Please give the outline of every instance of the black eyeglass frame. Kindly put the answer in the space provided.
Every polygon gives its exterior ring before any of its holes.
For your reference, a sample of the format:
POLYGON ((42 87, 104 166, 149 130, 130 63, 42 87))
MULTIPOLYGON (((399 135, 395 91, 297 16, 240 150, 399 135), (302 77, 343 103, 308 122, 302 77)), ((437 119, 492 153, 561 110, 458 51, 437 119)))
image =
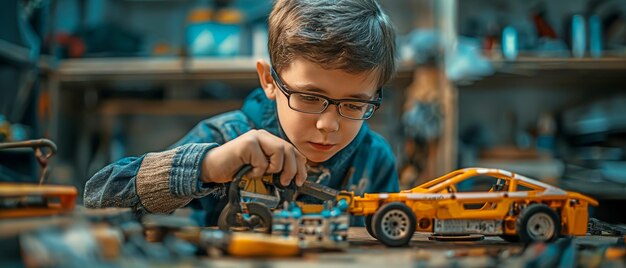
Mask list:
POLYGON ((320 94, 298 91, 289 89, 278 75, 272 65, 271 68, 271 74, 278 87, 282 93, 286 95, 288 99, 288 104, 291 95, 295 93, 308 95, 318 97, 327 101, 329 103, 319 112, 307 112, 295 109, 291 107, 289 103, 289 107, 294 110, 299 112, 311 114, 321 114, 332 104, 338 107, 339 114, 343 117, 348 119, 357 120, 366 120, 370 118, 379 108, 382 103, 383 97, 383 88, 381 87, 377 90, 378 98, 375 100, 347 99, 333 99, 320 94), (359 119, 355 118, 348 117, 342 114, 339 105, 343 102, 354 102, 374 105, 374 110, 370 113, 368 117, 359 119))

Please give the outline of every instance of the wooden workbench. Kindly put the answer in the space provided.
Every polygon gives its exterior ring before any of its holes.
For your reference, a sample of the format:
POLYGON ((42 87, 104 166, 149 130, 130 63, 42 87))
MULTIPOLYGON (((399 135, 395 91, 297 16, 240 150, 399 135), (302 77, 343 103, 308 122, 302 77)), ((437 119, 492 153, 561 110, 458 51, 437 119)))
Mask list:
MULTIPOLYGON (((416 233, 413 237, 409 248, 387 248, 368 234, 363 227, 354 227, 349 230, 350 247, 346 251, 328 252, 305 252, 302 257, 277 259, 241 259, 225 257, 217 259, 208 259, 203 262, 213 267, 283 267, 287 268, 302 267, 357 267, 361 268, 370 267, 382 268, 411 267, 479 267, 509 266, 522 267, 526 262, 523 255, 525 244, 506 242, 497 237, 487 237, 483 240, 470 242, 445 242, 428 240, 429 234, 416 233)), ((589 236, 575 239, 574 244, 583 242, 587 243, 603 244, 614 243, 618 239, 614 237, 603 237, 589 236)), ((621 259, 621 267, 624 267, 624 261, 621 259)))
MULTIPOLYGON (((553 256, 565 245, 571 248, 572 261, 583 267, 599 267, 602 261, 606 262, 604 251, 608 245, 616 245, 618 237, 594 236, 577 237, 569 245, 561 242, 571 240, 563 239, 548 245, 531 245, 527 247, 523 244, 506 242, 497 237, 488 237, 483 240, 468 242, 446 242, 429 240, 429 233, 415 233, 409 247, 401 248, 388 248, 373 238, 361 227, 351 227, 349 231, 349 247, 342 251, 305 250, 302 256, 286 258, 260 258, 250 259, 225 256, 175 259, 164 263, 160 260, 145 259, 138 255, 136 260, 119 258, 116 263, 121 266, 154 265, 167 266, 212 267, 283 267, 287 268, 308 267, 357 267, 362 268, 373 267, 380 268, 415 267, 523 267, 541 253, 550 253, 543 255, 553 256)), ((67 217, 55 217, 0 221, 0 238, 14 236, 21 233, 32 233, 43 226, 63 226, 85 231, 85 223, 73 225, 81 217, 69 216, 67 217)), ((626 254, 623 246, 612 253, 616 256, 610 264, 601 267, 625 267, 626 254)), ((61 234, 61 230, 49 229, 51 237, 61 234)), ((60 244, 71 249, 73 244, 66 241, 60 244)), ((554 265, 535 265, 539 267, 557 267, 554 265)), ((15 263, 19 263, 20 258, 14 258, 15 263)), ((86 250, 94 250, 94 244, 86 250)), ((20 247, 12 248, 19 253, 20 247)), ((84 237, 90 241, 94 242, 93 238, 84 237)), ((30 238, 41 238, 41 235, 30 238)), ((36 255, 42 252, 31 252, 36 255)), ((95 258, 93 263, 99 263, 95 258)))

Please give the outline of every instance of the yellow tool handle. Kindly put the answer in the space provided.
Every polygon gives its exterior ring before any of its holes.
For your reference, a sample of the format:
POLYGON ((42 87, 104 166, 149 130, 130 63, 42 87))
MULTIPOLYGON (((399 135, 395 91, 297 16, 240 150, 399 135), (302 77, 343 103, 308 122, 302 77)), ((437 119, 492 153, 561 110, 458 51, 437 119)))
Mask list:
POLYGON ((233 233, 227 247, 227 251, 229 255, 241 257, 283 257, 296 256, 300 254, 299 239, 292 237, 282 237, 270 236, 266 234, 248 233, 233 233))

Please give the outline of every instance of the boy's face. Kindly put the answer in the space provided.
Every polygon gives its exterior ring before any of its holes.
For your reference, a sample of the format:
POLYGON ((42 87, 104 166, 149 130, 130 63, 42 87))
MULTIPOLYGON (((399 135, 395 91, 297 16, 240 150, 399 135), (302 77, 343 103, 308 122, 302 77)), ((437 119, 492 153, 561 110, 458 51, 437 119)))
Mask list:
MULTIPOLYGON (((268 98, 276 100, 279 121, 286 135, 299 151, 305 155, 309 161, 316 163, 324 162, 348 145, 355 137, 363 124, 363 120, 356 120, 345 118, 338 113, 338 106, 331 104, 320 114, 303 113, 292 109, 289 104, 288 98, 284 92, 279 89, 277 83, 273 81, 263 85, 268 98)), ((303 59, 297 58, 286 68, 277 74, 284 84, 287 90, 321 95, 333 99, 348 99, 371 100, 377 97, 376 73, 370 72, 355 74, 348 73, 342 70, 330 70, 324 69, 319 65, 303 59)))

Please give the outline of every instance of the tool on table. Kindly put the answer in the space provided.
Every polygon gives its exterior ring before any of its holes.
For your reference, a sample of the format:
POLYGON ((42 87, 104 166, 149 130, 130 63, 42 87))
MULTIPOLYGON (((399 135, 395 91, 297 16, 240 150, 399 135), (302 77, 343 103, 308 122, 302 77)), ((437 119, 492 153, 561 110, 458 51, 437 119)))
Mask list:
POLYGON ((300 242, 300 247, 310 249, 326 249, 333 250, 342 249, 348 246, 347 238, 350 218, 347 211, 353 198, 353 193, 333 189, 327 186, 308 181, 298 188, 293 181, 287 186, 283 186, 280 182, 280 174, 267 175, 260 178, 252 178, 243 176, 252 168, 245 165, 236 175, 229 187, 228 196, 228 203, 222 211, 218 220, 218 225, 221 230, 244 231, 252 231, 264 233, 271 233, 281 239, 293 239, 300 242), (296 202, 296 197, 301 194, 308 195, 323 201, 323 204, 311 204, 296 202))
POLYGON ((142 220, 146 233, 146 237, 148 241, 162 243, 173 249, 179 248, 183 245, 179 241, 184 241, 206 251, 208 255, 211 255, 212 250, 216 249, 230 256, 247 257, 280 257, 295 256, 300 254, 300 249, 299 242, 296 238, 271 236, 263 233, 254 233, 234 232, 198 227, 192 219, 168 215, 145 215, 142 220))
POLYGON ((11 182, 13 183, 0 183, 0 200, 3 204, 0 208, 0 219, 9 218, 52 215, 72 211, 76 203, 77 189, 73 186, 49 185, 44 184, 47 176, 48 166, 48 160, 55 154, 57 147, 51 140, 44 139, 10 142, 0 143, 0 150, 9 149, 21 150, 21 148, 33 148, 36 158, 42 169, 39 178, 39 184, 11 182), (45 154, 42 148, 48 148, 49 151, 45 154))
POLYGON ((607 233, 610 235, 621 236, 625 236, 626 234, 626 228, 604 222, 595 218, 589 218, 588 225, 588 233, 589 233, 593 235, 602 235, 603 233, 607 233))
POLYGON ((57 151, 57 146, 51 141, 47 139, 40 139, 36 140, 29 140, 17 142, 6 142, 0 143, 0 150, 4 149, 27 148, 31 148, 34 150, 36 158, 42 169, 39 180, 39 184, 42 184, 45 180, 47 176, 48 164, 48 159, 52 157, 57 151), (41 148, 48 148, 49 152, 45 155, 41 148))
POLYGON ((233 180, 230 184, 228 192, 228 203, 222 211, 218 220, 218 226, 223 230, 251 230, 256 232, 271 233, 272 214, 270 209, 279 208, 284 204, 295 201, 296 194, 306 194, 324 201, 336 201, 341 192, 327 186, 307 181, 301 187, 297 187, 293 181, 287 186, 283 186, 280 182, 279 174, 272 174, 257 178, 251 178, 244 175, 252 169, 248 164, 237 172, 233 180))
POLYGON ((301 251, 298 239, 293 237, 282 237, 261 233, 231 232, 213 229, 202 229, 198 228, 194 229, 189 228, 181 231, 175 235, 179 238, 188 241, 202 249, 209 251, 212 249, 218 249, 231 256, 244 257, 286 257, 299 255, 301 251))
POLYGON ((254 179, 244 178, 244 175, 251 170, 251 166, 247 165, 238 171, 229 186, 228 195, 228 202, 222 211, 218 219, 218 225, 221 230, 251 230, 256 232, 267 233, 271 233, 271 212, 267 205, 274 207, 279 204, 278 192, 270 178, 265 177, 254 179), (248 191, 243 194, 242 188, 248 191), (243 197, 245 200, 251 202, 242 202, 243 197))

